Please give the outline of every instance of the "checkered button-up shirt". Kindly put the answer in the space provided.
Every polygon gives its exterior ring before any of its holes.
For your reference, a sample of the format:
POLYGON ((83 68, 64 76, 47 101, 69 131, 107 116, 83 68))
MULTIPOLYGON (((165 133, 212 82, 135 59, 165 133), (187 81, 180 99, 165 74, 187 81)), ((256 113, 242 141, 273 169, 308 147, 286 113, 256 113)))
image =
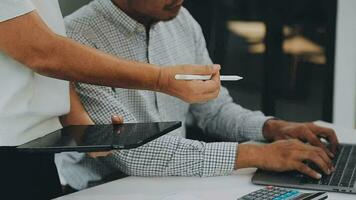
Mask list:
MULTIPOLYGON (((143 146, 132 150, 117 151, 111 156, 98 159, 92 159, 83 154, 66 153, 56 157, 60 173, 71 186, 77 189, 81 189, 96 184, 105 176, 116 170, 121 170, 129 175, 146 176, 208 176, 227 175, 233 171, 235 162, 238 141, 251 139, 262 140, 262 126, 268 118, 261 113, 248 110, 234 103, 227 90, 223 86, 218 98, 207 103, 190 105, 176 98, 160 93, 145 91, 97 86, 79 83, 77 86, 77 90, 88 113, 95 123, 111 123, 110 118, 111 114, 118 114, 123 116, 126 122, 170 121, 174 120, 185 121, 188 114, 193 116, 195 123, 207 133, 218 137, 227 142, 207 143, 185 139, 185 127, 175 131, 143 146)), ((157 23, 152 26, 147 35, 145 27, 128 16, 108 0, 96 0, 73 14, 66 19, 67 31, 68 36, 82 43, 119 57, 164 66, 168 66, 180 64, 211 64, 205 44, 204 38, 200 27, 186 9, 182 8, 177 17, 171 21, 157 23)))

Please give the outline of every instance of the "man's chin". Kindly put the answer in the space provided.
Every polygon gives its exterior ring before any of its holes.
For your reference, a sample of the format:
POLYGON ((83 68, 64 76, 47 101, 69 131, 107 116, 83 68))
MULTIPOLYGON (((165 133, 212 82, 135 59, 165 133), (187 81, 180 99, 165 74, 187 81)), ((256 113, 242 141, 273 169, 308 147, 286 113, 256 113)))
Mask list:
POLYGON ((169 13, 167 18, 161 20, 164 21, 168 21, 174 19, 179 13, 182 7, 183 6, 177 6, 177 7, 167 10, 168 14, 169 13))
POLYGON ((170 21, 176 18, 178 16, 176 15, 174 16, 173 16, 157 19, 158 18, 155 19, 154 17, 153 21, 156 22, 161 22, 159 21, 165 22, 170 21))
POLYGON ((179 12, 180 11, 176 12, 173 14, 172 14, 166 18, 160 20, 163 21, 169 21, 174 19, 178 16, 179 12))
POLYGON ((166 21, 164 22, 170 21, 176 18, 176 16, 175 16, 168 18, 161 21, 166 21))

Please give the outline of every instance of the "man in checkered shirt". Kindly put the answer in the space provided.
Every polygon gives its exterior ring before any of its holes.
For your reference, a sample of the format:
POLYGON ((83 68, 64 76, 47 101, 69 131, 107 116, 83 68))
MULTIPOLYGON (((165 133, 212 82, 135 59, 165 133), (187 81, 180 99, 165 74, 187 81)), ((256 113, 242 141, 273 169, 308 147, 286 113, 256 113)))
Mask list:
MULTIPOLYGON (((325 173, 330 173, 332 169, 330 158, 335 151, 337 140, 333 130, 317 126, 311 123, 292 123, 267 117, 260 112, 254 112, 243 108, 233 102, 231 97, 226 89, 222 87, 218 98, 207 103, 190 105, 176 98, 160 93, 90 85, 77 82, 76 88, 84 106, 90 117, 95 123, 112 123, 107 117, 114 113, 123 116, 126 122, 186 121, 188 115, 206 133, 228 142, 207 143, 185 139, 185 126, 178 130, 136 149, 116 151, 110 156, 94 159, 83 154, 65 153, 58 156, 56 160, 60 173, 68 184, 76 189, 82 189, 99 183, 104 178, 115 171, 120 170, 130 175, 141 176, 212 176, 227 175, 236 169, 247 167, 257 167, 276 171, 297 170, 316 178, 320 178, 318 173, 303 164, 303 160, 311 160, 321 167, 325 173), (307 141, 315 146, 308 145, 295 140, 277 142, 262 146, 247 144, 238 144, 238 141, 249 140, 267 140, 271 141, 289 138, 295 138, 307 141), (321 143, 317 136, 328 138, 332 145, 331 152, 321 143)), ((207 51, 204 38, 200 27, 187 10, 181 7, 183 0, 96 0, 77 11, 66 19, 67 32, 68 36, 82 43, 123 58, 165 66, 193 63, 200 64, 212 64, 207 51)))

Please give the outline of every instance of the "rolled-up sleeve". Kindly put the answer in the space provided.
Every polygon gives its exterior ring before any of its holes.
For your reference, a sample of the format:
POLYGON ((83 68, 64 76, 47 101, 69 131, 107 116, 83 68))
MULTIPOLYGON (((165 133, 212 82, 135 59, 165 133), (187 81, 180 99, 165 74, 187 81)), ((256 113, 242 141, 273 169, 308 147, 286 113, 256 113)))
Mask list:
POLYGON ((199 177, 213 176, 228 175, 234 170, 236 153, 238 144, 233 142, 206 143, 173 136, 164 136, 141 147, 130 150, 115 151, 114 156, 114 164, 124 172, 130 175, 137 176, 201 176, 199 177))
POLYGON ((27 0, 1 0, 0 3, 0 22, 3 22, 17 17, 28 13, 34 10, 35 8, 31 1, 27 0))
POLYGON ((216 99, 207 103, 201 104, 195 104, 190 107, 190 111, 193 115, 198 126, 202 129, 207 133, 225 141, 264 140, 263 134, 262 133, 263 127, 266 121, 272 117, 265 117, 261 112, 257 111, 252 111, 244 108, 233 102, 233 101, 226 88, 222 87, 219 97, 216 99))

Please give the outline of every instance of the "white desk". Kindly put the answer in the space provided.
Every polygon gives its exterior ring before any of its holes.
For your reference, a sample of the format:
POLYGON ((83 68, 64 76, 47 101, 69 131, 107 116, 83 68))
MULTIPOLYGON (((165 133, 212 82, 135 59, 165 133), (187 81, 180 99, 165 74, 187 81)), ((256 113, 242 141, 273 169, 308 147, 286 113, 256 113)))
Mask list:
MULTIPOLYGON (((66 196, 59 198, 61 200, 130 200, 163 200, 174 199, 167 196, 174 196, 178 199, 186 200, 190 199, 209 200, 234 200, 238 197, 258 189, 262 188, 262 186, 253 185, 250 180, 255 169, 245 169, 236 171, 233 175, 221 177, 211 177, 207 178, 191 177, 158 177, 154 178, 132 177, 128 177, 85 190, 66 196)), ((333 127, 336 131, 339 137, 340 142, 356 143, 356 130, 349 130, 337 127, 333 127)), ((336 200, 347 200, 356 199, 356 195, 328 192, 329 199, 336 200)), ((317 122, 327 126, 331 125, 319 122, 317 122)))

